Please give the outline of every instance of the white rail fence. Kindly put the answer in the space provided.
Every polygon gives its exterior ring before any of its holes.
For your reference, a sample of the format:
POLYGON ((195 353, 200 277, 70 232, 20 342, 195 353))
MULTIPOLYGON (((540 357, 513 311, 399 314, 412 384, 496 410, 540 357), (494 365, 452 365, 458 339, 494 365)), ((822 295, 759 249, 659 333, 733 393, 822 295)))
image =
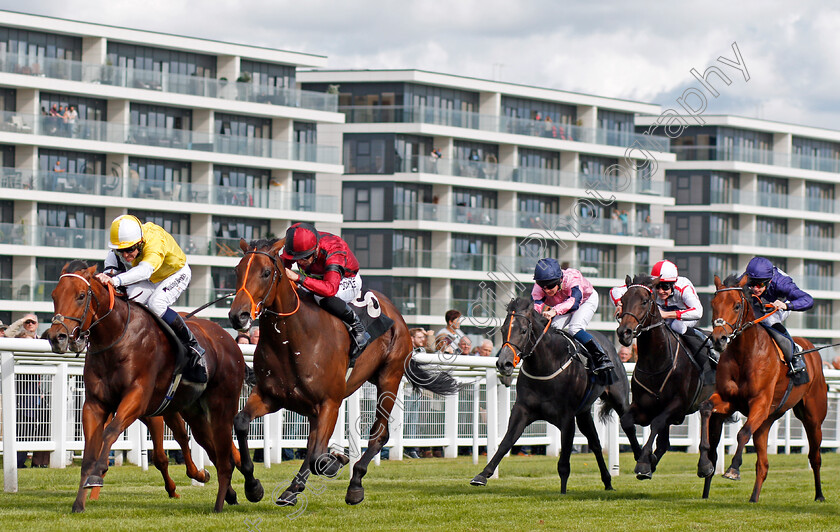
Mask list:
MULTIPOLYGON (((53 354, 45 340, 12 339, 0 338, 2 389, 2 443, 5 491, 17 491, 16 451, 46 451, 50 453, 50 467, 65 468, 71 458, 80 457, 84 447, 81 412, 84 399, 83 358, 53 354)), ((417 361, 433 363, 453 372, 462 387, 457 395, 445 397, 415 389, 403 379, 391 414, 389 450, 391 459, 402 460, 404 449, 418 447, 442 447, 445 457, 457 457, 460 448, 471 453, 474 463, 478 464, 480 447, 486 447, 487 459, 492 457, 507 428, 510 410, 516 398, 515 385, 508 388, 500 384, 495 367, 495 358, 477 357, 448 357, 444 360, 437 354, 416 355, 417 361)), ((265 467, 281 462, 284 449, 306 448, 308 423, 304 417, 292 412, 282 410, 252 422, 249 435, 250 449, 262 449, 265 467)), ((376 409, 376 391, 374 385, 366 385, 344 401, 331 444, 345 449, 354 463, 365 448, 376 409)), ((148 468, 147 452, 153 446, 144 424, 136 421, 113 445, 115 464, 125 461, 148 468)), ((801 423, 789 412, 770 430, 769 453, 807 452, 807 440, 801 423)), ((840 370, 826 370, 829 387, 829 413, 823 425, 823 449, 840 451, 840 370)), ((619 446, 628 444, 614 412, 606 423, 595 420, 612 475, 618 475, 619 446)), ((559 430, 544 421, 530 425, 516 444, 523 446, 546 446, 546 454, 558 456, 560 444, 559 430)), ((671 429, 671 447, 698 453, 699 441, 699 415, 695 414, 671 429)), ((725 426, 722 444, 732 454, 742 420, 725 426)), ((207 459, 202 449, 191 441, 195 462, 201 467, 207 459)), ((163 447, 170 450, 179 448, 167 428, 163 447)), ((649 434, 647 428, 637 427, 637 436, 644 441, 649 434)), ((243 350, 249 363, 255 347, 244 345, 243 350)), ((574 440, 575 445, 586 444, 586 439, 578 431, 574 440)), ((240 400, 242 407, 249 391, 245 385, 240 400)), ((632 371, 632 365, 627 365, 628 376, 632 371)), ((724 462, 720 452, 719 469, 724 462)))

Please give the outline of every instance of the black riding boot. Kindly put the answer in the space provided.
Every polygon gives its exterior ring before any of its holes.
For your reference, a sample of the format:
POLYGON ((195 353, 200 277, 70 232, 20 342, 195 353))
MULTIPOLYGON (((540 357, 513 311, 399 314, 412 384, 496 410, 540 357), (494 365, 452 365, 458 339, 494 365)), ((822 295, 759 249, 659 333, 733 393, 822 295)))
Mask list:
POLYGON ((347 303, 337 297, 333 297, 323 298, 319 304, 324 309, 340 318, 344 322, 348 329, 354 345, 351 348, 349 359, 349 368, 354 367, 355 362, 358 357, 364 350, 370 341, 370 335, 358 316, 352 311, 347 303))
POLYGON ((782 323, 774 323, 771 327, 775 330, 784 335, 786 339, 790 341, 791 348, 789 354, 786 350, 782 350, 785 354, 786 359, 785 361, 789 367, 788 376, 793 378, 806 371, 806 365, 804 359, 796 351, 796 345, 793 341, 789 333, 782 323))
POLYGON ((593 338, 584 344, 588 351, 592 362, 592 371, 599 379, 601 383, 606 385, 611 384, 614 380, 613 372, 616 368, 608 355, 593 338))
POLYGON ((170 325, 178 338, 185 347, 190 357, 184 369, 183 376, 185 379, 195 383, 206 383, 208 379, 206 369, 206 363, 204 359, 204 350, 197 341, 190 329, 189 329, 181 316, 176 314, 176 317, 170 325))

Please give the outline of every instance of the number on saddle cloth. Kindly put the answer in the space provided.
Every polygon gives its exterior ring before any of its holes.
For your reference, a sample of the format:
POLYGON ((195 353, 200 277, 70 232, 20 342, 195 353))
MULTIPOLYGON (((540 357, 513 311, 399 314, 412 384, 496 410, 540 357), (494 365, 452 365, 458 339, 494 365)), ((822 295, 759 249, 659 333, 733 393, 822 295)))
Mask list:
POLYGON ((393 326, 394 321, 382 312, 380 301, 372 291, 366 291, 358 298, 351 301, 349 306, 353 311, 362 321, 371 337, 371 342, 383 334, 393 326))

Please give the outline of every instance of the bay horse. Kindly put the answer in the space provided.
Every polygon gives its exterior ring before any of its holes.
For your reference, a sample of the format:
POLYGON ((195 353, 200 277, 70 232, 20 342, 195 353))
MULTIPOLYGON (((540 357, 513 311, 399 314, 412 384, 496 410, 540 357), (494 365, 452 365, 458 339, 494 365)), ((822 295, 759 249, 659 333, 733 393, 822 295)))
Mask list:
POLYGON ((622 313, 618 316, 619 324, 616 332, 620 343, 625 346, 631 346, 633 338, 637 339, 638 357, 631 382, 632 400, 630 407, 621 420, 622 426, 650 426, 651 433, 640 454, 634 471, 639 480, 650 479, 658 463, 669 448, 670 425, 681 424, 686 416, 698 410, 700 404, 714 392, 714 384, 704 385, 702 369, 663 318, 656 303, 653 288, 660 279, 641 274, 634 278, 626 277, 627 290, 621 299, 622 313), (657 449, 653 453, 654 441, 657 449))
MULTIPOLYGON (((88 346, 84 367, 85 399, 82 411, 85 441, 79 489, 73 507, 74 512, 84 512, 86 489, 103 486, 102 476, 108 471, 108 456, 115 439, 136 420, 154 414, 163 403, 175 371, 176 339, 168 337, 152 314, 135 303, 119 297, 95 278, 97 266, 88 267, 82 261, 74 261, 65 266, 52 295, 55 313, 51 326, 44 334, 54 352, 83 351, 88 346)), ((196 440, 205 450, 217 469, 219 488, 214 509, 221 512, 225 502, 236 504, 236 495, 231 486, 232 467, 236 459, 232 439, 232 421, 236 411, 245 373, 244 357, 234 339, 217 324, 207 320, 191 319, 188 323, 205 351, 209 379, 205 387, 182 382, 162 415, 171 427, 177 427, 177 413, 188 423, 196 440)))
POLYGON ((299 293, 294 284, 285 274, 285 267, 279 255, 286 239, 252 241, 249 246, 244 239, 239 242, 244 255, 236 267, 237 290, 228 316, 234 328, 245 329, 260 316, 260 339, 254 354, 255 385, 244 407, 235 417, 234 426, 241 454, 246 496, 250 502, 260 501, 264 494, 261 482, 253 476, 254 467, 248 452, 247 436, 250 421, 283 408, 307 416, 310 426, 306 456, 297 475, 275 502, 279 505, 295 505, 310 473, 334 477, 349 460, 343 453, 328 453, 328 443, 336 424, 339 408, 344 399, 368 381, 377 388, 377 405, 367 449, 355 465, 345 499, 346 504, 359 504, 365 499, 362 481, 370 461, 389 439, 388 421, 403 374, 415 385, 440 394, 457 393, 457 384, 449 374, 428 371, 411 358, 412 342, 404 320, 391 301, 381 294, 374 292, 379 300, 381 312, 393 320, 393 326, 381 336, 370 343, 360 355, 351 373, 347 376, 351 337, 342 321, 320 308, 310 295, 299 293))
POLYGON ((717 349, 722 352, 717 371, 716 392, 701 407, 701 436, 698 474, 704 481, 703 499, 708 497, 717 459, 717 448, 721 437, 724 420, 736 411, 748 416, 737 436, 737 449, 724 478, 739 480, 743 449, 752 437, 756 452, 756 478, 750 502, 757 502, 768 471, 767 447, 769 430, 773 422, 782 417, 790 408, 803 425, 809 442, 809 461, 815 478, 815 501, 824 501, 820 480, 822 427, 827 411, 827 387, 822 370, 821 358, 811 342, 798 336, 794 340, 802 349, 810 381, 803 385, 791 386, 787 374, 787 366, 781 358, 774 341, 762 325, 758 327, 750 300, 752 296, 745 287, 748 279, 745 274, 740 280, 735 276, 729 276, 724 283, 715 275, 716 291, 711 303, 713 311, 713 329, 712 338, 717 349))
MULTIPOLYGON (((627 410, 629 386, 625 372, 618 370, 615 382, 606 387, 598 384, 575 353, 571 337, 550 327, 550 322, 535 311, 530 297, 523 297, 510 301, 502 328, 505 340, 498 353, 497 369, 504 377, 512 374, 518 358, 523 360, 516 386, 517 397, 511 411, 508 427, 497 451, 483 470, 469 482, 475 486, 485 486, 498 465, 528 426, 535 421, 546 420, 561 430, 561 449, 557 467, 561 482, 561 493, 566 493, 576 420, 579 429, 587 439, 590 450, 594 453, 605 489, 612 490, 611 477, 604 459, 591 408, 596 399, 601 398, 604 403, 599 413, 602 420, 614 409, 621 418, 627 410)), ((597 331, 591 331, 617 368, 623 367, 611 342, 597 331)), ((633 424, 623 427, 636 457, 640 450, 633 424)))

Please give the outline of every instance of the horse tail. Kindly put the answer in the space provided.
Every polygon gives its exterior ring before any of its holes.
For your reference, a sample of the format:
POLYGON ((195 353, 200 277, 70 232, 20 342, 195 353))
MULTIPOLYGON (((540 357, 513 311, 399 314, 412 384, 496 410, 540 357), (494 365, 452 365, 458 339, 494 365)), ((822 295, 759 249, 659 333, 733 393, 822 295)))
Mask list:
POLYGON ((598 412, 598 416, 600 421, 605 424, 609 421, 610 417, 611 411, 615 410, 617 412, 621 411, 617 407, 619 406, 616 402, 614 397, 609 394, 604 394, 601 396, 602 404, 598 412))
POLYGON ((408 358, 405 374, 409 381, 414 385, 419 387, 441 395, 452 395, 458 392, 460 388, 457 382, 449 371, 436 371, 427 369, 428 364, 421 364, 417 362, 412 358, 408 358))

